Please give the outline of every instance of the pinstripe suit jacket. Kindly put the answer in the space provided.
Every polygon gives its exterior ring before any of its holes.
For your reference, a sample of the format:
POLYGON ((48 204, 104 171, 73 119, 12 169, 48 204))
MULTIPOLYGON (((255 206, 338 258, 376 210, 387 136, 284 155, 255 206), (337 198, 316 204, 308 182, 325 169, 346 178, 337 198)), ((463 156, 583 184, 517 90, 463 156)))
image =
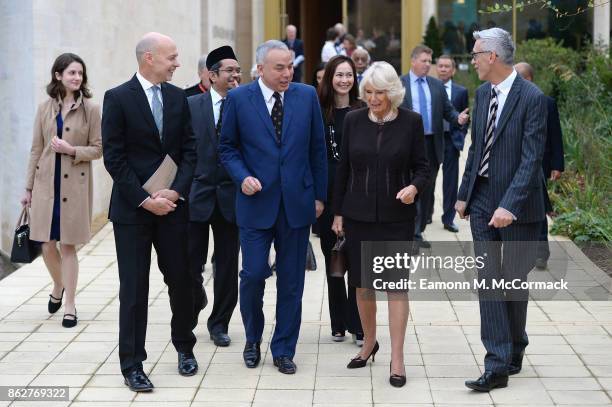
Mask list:
MULTIPOLYGON (((495 132, 489 160, 489 177, 491 189, 491 210, 501 207, 511 212, 516 218, 515 222, 522 223, 536 222, 544 219, 545 213, 542 188, 543 184, 541 166, 542 158, 546 140, 546 130, 547 104, 545 97, 537 86, 517 76, 511 88, 498 122, 495 132)), ((491 84, 487 82, 479 87, 476 91, 472 125, 472 143, 469 149, 466 165, 457 199, 467 202, 466 214, 469 213, 470 204, 484 147, 484 143, 491 89, 491 84)))

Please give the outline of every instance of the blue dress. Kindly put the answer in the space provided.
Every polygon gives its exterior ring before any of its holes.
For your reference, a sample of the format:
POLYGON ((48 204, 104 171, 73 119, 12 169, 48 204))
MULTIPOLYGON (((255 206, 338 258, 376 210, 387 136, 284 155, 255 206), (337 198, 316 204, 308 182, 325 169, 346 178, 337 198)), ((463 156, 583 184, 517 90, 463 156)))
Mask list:
MULTIPOLYGON (((61 153, 56 153, 55 163, 54 184, 54 197, 53 214, 50 233, 50 240, 60 241, 60 206, 61 184, 61 153)), ((56 117, 57 129, 57 136, 62 139, 63 122, 61 110, 56 117)))

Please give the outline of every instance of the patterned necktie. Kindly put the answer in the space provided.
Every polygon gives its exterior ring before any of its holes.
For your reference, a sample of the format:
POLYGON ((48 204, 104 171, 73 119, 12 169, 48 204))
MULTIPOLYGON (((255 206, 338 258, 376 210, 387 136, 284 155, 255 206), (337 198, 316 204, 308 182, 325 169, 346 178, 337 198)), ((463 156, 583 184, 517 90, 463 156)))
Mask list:
POLYGON ((223 98, 222 97, 219 113, 219 115, 216 126, 216 132, 217 140, 219 140, 222 126, 222 118, 225 101, 227 99, 223 98))
MULTIPOLYGON (((443 121, 443 127, 445 132, 449 132, 450 130, 450 125, 448 121, 444 120, 443 121)), ((448 83, 444 84, 446 95, 448 96, 448 91, 450 84, 447 82, 448 83)), ((452 99, 450 96, 448 97, 451 102, 452 104, 452 99)))
POLYGON ((275 130, 275 137, 278 144, 281 140, 282 131, 283 113, 283 107, 281 99, 281 95, 277 92, 274 92, 273 97, 275 98, 275 102, 271 112, 271 116, 275 130))
POLYGON ((424 128, 424 132, 426 135, 432 133, 431 128, 428 111, 427 105, 427 101, 425 91, 423 86, 425 81, 424 78, 417 78, 418 85, 418 89, 419 107, 420 113, 422 117, 424 128))
POLYGON ((163 108, 159 94, 160 90, 157 85, 151 88, 153 92, 152 103, 152 111, 153 115, 157 128, 159 132, 160 138, 162 137, 163 127, 163 108))
POLYGON ((489 163, 491 147, 493 142, 494 137, 496 116, 498 107, 498 103, 497 94, 495 87, 491 88, 491 96, 489 110, 489 118, 487 124, 484 142, 484 147, 482 159, 479 168, 478 174, 483 177, 488 177, 489 163))

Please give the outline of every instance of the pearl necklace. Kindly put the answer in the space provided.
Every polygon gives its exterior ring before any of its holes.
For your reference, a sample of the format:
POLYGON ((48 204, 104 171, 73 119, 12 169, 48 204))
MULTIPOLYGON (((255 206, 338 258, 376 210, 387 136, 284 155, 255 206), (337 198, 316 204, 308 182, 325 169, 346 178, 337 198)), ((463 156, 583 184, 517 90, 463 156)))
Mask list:
POLYGON ((397 117, 398 112, 394 109, 390 109, 392 110, 387 114, 381 119, 380 119, 370 110, 369 109, 368 115, 370 120, 380 125, 393 120, 397 117))

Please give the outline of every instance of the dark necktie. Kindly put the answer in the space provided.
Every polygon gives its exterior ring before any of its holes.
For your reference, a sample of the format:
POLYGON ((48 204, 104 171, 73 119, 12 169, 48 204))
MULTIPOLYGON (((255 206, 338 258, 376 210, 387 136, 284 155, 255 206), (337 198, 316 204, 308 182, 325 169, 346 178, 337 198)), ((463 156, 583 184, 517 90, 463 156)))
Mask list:
POLYGON ((219 115, 216 126, 216 132, 217 140, 219 140, 222 126, 222 118, 225 100, 225 98, 222 98, 219 112, 219 115))
POLYGON ((491 90, 491 95, 489 111, 489 118, 487 124, 484 142, 484 147, 482 159, 480 163, 478 174, 483 177, 488 177, 489 163, 491 147, 493 142, 494 137, 496 116, 498 107, 498 102, 496 89, 493 87, 491 90))
POLYGON ((283 107, 281 99, 281 95, 277 92, 274 92, 273 97, 275 98, 275 102, 271 114, 272 121, 275 128, 275 137, 278 144, 281 140, 282 131, 283 113, 283 107))

